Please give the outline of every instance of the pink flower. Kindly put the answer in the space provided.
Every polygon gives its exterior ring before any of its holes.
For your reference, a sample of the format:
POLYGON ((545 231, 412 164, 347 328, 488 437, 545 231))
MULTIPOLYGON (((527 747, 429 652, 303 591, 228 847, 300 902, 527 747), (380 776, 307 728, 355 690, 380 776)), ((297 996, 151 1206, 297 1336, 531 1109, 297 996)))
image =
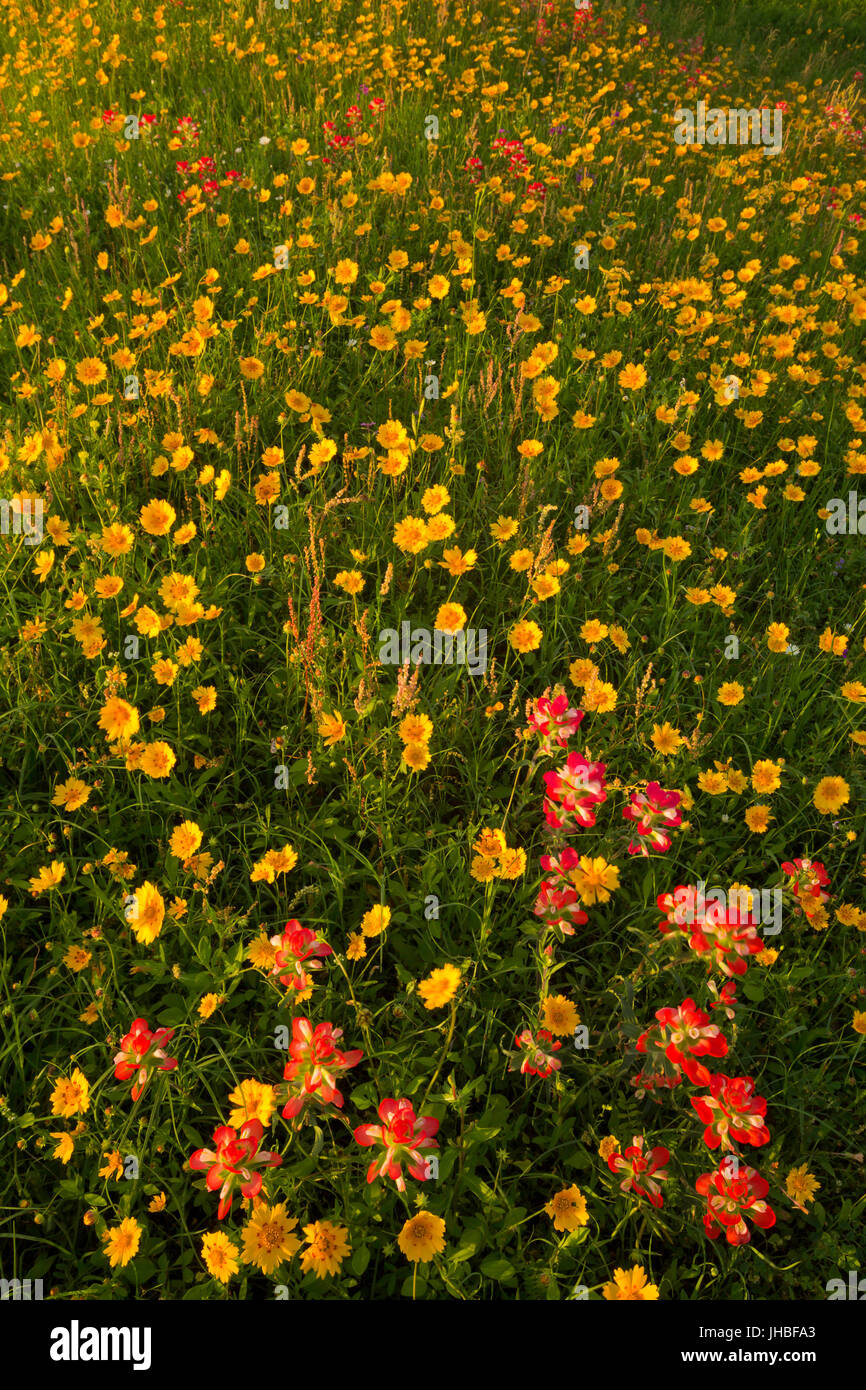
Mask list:
POLYGON ((636 822, 636 832, 640 839, 629 843, 628 852, 633 855, 638 854, 647 857, 652 847, 664 853, 670 846, 671 841, 666 828, 680 826, 682 818, 676 808, 681 800, 681 794, 677 791, 664 791, 657 781, 648 783, 646 793, 633 792, 627 806, 623 808, 623 817, 636 822))
POLYGON ((578 906, 579 896, 572 887, 558 887, 554 880, 543 880, 540 886, 539 894, 534 907, 535 915, 547 921, 548 925, 560 929, 565 936, 574 935, 574 926, 584 924, 589 920, 587 914, 578 906))
POLYGON ((121 1050, 114 1058, 116 1079, 125 1081, 137 1074, 131 1093, 133 1101, 137 1101, 142 1093, 153 1070, 170 1071, 177 1068, 177 1059, 169 1058, 163 1048, 174 1036, 174 1030, 163 1027, 151 1032, 144 1017, 133 1020, 129 1033, 121 1040, 121 1050))
POLYGON ((528 721, 529 729, 535 732, 541 741, 539 751, 545 755, 550 755, 555 747, 564 748, 568 740, 576 731, 584 717, 583 711, 569 706, 568 696, 562 693, 552 700, 544 696, 538 699, 528 721))
POLYGON ((217 1215, 221 1221, 230 1211, 235 1190, 238 1186, 243 1196, 254 1197, 261 1189, 263 1181, 262 1174, 254 1170, 261 1167, 278 1166, 283 1162, 278 1154, 258 1150, 265 1129, 259 1119, 244 1122, 239 1131, 228 1125, 218 1127, 213 1134, 214 1150, 202 1148, 194 1152, 189 1161, 190 1167, 197 1171, 208 1170, 206 1184, 209 1191, 220 1190, 220 1202, 217 1215))
POLYGON ((406 1184, 402 1172, 402 1164, 407 1162, 409 1174, 421 1182, 428 1178, 428 1167, 420 1152, 426 1149, 438 1148, 438 1143, 433 1137, 439 1130, 439 1121, 431 1116, 416 1117, 410 1099, 386 1099, 381 1100, 378 1110, 382 1125, 364 1124, 355 1129, 354 1138, 359 1145, 366 1147, 376 1146, 380 1150, 367 1169, 367 1182, 372 1183, 378 1177, 388 1177, 395 1181, 399 1191, 406 1191, 406 1184))
POLYGON ((544 813, 550 827, 571 833, 579 827, 590 828, 595 825, 595 814, 591 807, 605 801, 606 795, 604 780, 605 764, 591 763, 578 753, 571 753, 562 767, 544 774, 548 794, 544 802, 544 813))

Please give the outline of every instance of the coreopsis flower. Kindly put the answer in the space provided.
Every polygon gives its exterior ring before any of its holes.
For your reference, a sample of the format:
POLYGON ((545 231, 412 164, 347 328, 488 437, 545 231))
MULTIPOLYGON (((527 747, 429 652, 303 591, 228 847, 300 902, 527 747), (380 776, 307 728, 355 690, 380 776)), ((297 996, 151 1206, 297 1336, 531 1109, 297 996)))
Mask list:
POLYGON ((623 817, 636 823, 636 834, 641 838, 628 844, 628 852, 633 855, 639 854, 647 858, 652 848, 664 853, 670 846, 671 841, 666 829, 680 826, 682 819, 680 812, 676 809, 681 799, 681 793, 674 790, 664 791, 657 781, 649 782, 646 792, 632 792, 629 803, 623 810, 623 817))
POLYGON ((343 1097, 336 1085, 341 1075, 359 1063, 363 1056, 363 1051, 357 1049, 343 1052, 338 1047, 343 1031, 327 1022, 313 1026, 309 1018, 295 1017, 292 1023, 292 1040, 289 1046, 289 1060, 284 1067, 284 1080, 290 1084, 287 1088, 288 1098, 282 1113, 284 1118, 297 1119, 309 1101, 324 1107, 333 1103, 338 1109, 343 1107, 343 1097))
POLYGON ((571 753, 562 767, 543 775, 548 790, 544 803, 544 813, 549 825, 566 833, 573 833, 579 828, 592 828, 596 819, 592 806, 605 802, 606 792, 604 779, 605 765, 600 763, 590 763, 581 754, 571 753))
POLYGON ((644 1136, 635 1136, 631 1144, 622 1151, 610 1154, 607 1160, 610 1171, 616 1175, 624 1175, 620 1188, 623 1193, 632 1192, 639 1196, 646 1196, 654 1207, 660 1208, 664 1205, 659 1184, 669 1177, 664 1167, 670 1157, 669 1151, 663 1146, 653 1147, 646 1155, 643 1150, 644 1136))
POLYGON ((63 963, 70 969, 77 973, 84 969, 92 958, 91 953, 81 946, 73 945, 69 947, 63 958, 63 963))
POLYGON ((821 1189, 821 1185, 808 1170, 805 1163, 798 1168, 792 1168, 789 1172, 786 1179, 786 1191, 791 1200, 801 1211, 805 1211, 807 1203, 815 1200, 815 1193, 821 1189))
POLYGON ((216 1127, 213 1137, 214 1149, 198 1149, 190 1156, 189 1165, 195 1171, 207 1171, 206 1183, 208 1190, 221 1192, 217 1219, 222 1220, 230 1211, 235 1191, 238 1187, 243 1196, 252 1198, 260 1192, 263 1182, 262 1173, 256 1170, 262 1167, 279 1166, 282 1162, 281 1156, 273 1152, 260 1151, 259 1147, 265 1130, 260 1120, 255 1119, 246 1122, 237 1130, 227 1125, 216 1127))
MULTIPOLYGON (((536 1035, 528 1028, 524 1028, 515 1038, 515 1044, 519 1050, 517 1054, 509 1054, 515 1059, 521 1057, 520 1073, 547 1078, 554 1072, 561 1069, 561 1062, 552 1055, 562 1048, 562 1042, 553 1040, 553 1035, 547 1028, 539 1028, 536 1035)), ((509 1070, 516 1069, 509 1063, 509 1070)))
POLYGON ((730 1078, 720 1073, 710 1076, 708 1095, 690 1097, 691 1103, 705 1127, 703 1138, 709 1149, 733 1150, 732 1140, 757 1147, 769 1142, 770 1134, 765 1122, 767 1100, 754 1094, 754 1083, 751 1077, 730 1078))
POLYGON ((657 1011, 655 1016, 658 1022, 645 1031, 637 1041, 636 1050, 640 1053, 654 1055, 657 1061, 663 1056, 676 1067, 682 1069, 693 1085, 708 1085, 711 1073, 698 1059, 704 1056, 719 1058, 727 1055, 728 1045, 719 1026, 711 1021, 710 1016, 698 1008, 693 999, 688 998, 677 1008, 665 1007, 657 1011))
POLYGON ((71 1134, 64 1132, 50 1132, 50 1138, 58 1140, 57 1146, 53 1152, 52 1157, 59 1159, 65 1166, 69 1162, 74 1151, 74 1140, 71 1134))
POLYGON ((472 847, 473 851, 481 856, 497 859, 506 848, 506 839, 503 831, 497 828, 487 827, 482 830, 472 847))
POLYGON ((166 742, 161 740, 157 740, 144 747, 138 766, 146 775, 155 779, 163 779, 168 777, 176 762, 176 756, 174 752, 166 742))
POLYGON ((117 1226, 106 1230, 102 1238, 106 1242, 105 1251, 112 1268, 119 1266, 124 1267, 137 1253, 141 1242, 142 1228, 133 1217, 127 1217, 117 1226))
POLYGON ((318 732, 324 740, 327 747, 332 747, 346 736, 346 726, 340 714, 336 712, 330 715, 324 714, 321 719, 318 726, 318 732))
POLYGON ((297 1218, 289 1217, 284 1203, 272 1206, 262 1203, 255 1211, 243 1230, 243 1258, 246 1263, 255 1264, 264 1274, 271 1274, 282 1264, 293 1257, 300 1247, 300 1240, 292 1233, 298 1223, 297 1218))
POLYGON ((70 1078, 62 1078, 56 1082, 51 1095, 52 1115, 58 1115, 67 1118, 79 1113, 85 1113, 90 1107, 89 1082, 83 1073, 79 1068, 75 1068, 70 1078))
POLYGON ((147 533, 156 536, 164 536, 170 531, 176 519, 177 514, 173 506, 166 500, 152 500, 141 508, 139 515, 140 524, 147 533))
POLYGON ((286 874, 294 868, 297 862, 297 853, 288 842, 279 850, 268 850, 263 858, 254 864, 250 877, 251 882, 264 881, 268 883, 273 883, 277 875, 286 874))
POLYGON ((654 1301, 659 1299, 658 1286, 647 1282, 646 1274, 642 1266, 634 1266, 629 1272, 621 1268, 615 1269, 613 1280, 606 1283, 603 1288, 603 1297, 609 1301, 654 1301))
POLYGON ((51 800, 53 805, 59 805, 69 812, 75 811, 85 804, 91 795, 91 788, 79 778, 69 777, 66 781, 58 784, 51 800))
POLYGON ((418 985, 418 993, 427 1009, 430 1010, 441 1007, 450 1002, 456 992, 461 980, 461 973, 458 968, 450 964, 446 965, 434 971, 418 985))
POLYGON ((586 1225, 589 1219, 585 1198, 575 1184, 554 1195, 545 1206, 545 1212, 554 1221, 554 1229, 558 1231, 575 1231, 586 1225))
POLYGON ((770 1229, 775 1223, 777 1216, 765 1200, 770 1185, 755 1169, 743 1164, 735 1154, 721 1160, 716 1172, 703 1174, 696 1180, 696 1191, 707 1198, 707 1208, 703 1221, 708 1238, 715 1239, 724 1231, 729 1244, 736 1246, 748 1243, 752 1237, 745 1219, 746 1215, 761 1229, 770 1229))
POLYGON ((373 937, 377 936, 388 927, 391 919, 391 909, 388 905, 376 904, 363 915, 360 925, 363 935, 367 937, 373 937))
POLYGON ((178 1065, 177 1059, 168 1057, 164 1049, 173 1036, 175 1030, 163 1027, 151 1032, 145 1018, 135 1018, 129 1032, 122 1038, 119 1052, 114 1056, 115 1070, 115 1079, 125 1081, 136 1077, 131 1091, 133 1102, 137 1101, 144 1090, 150 1076, 154 1070, 167 1071, 175 1070, 178 1065))
POLYGON ((428 1210, 422 1210, 405 1222, 397 1238, 399 1247, 404 1256, 413 1263, 429 1261, 444 1250, 445 1242, 445 1221, 428 1210))
POLYGON ((822 779, 815 788, 812 800, 814 805, 818 811, 824 814, 835 814, 850 798, 850 786, 843 778, 836 776, 829 776, 822 779))
POLYGON ((139 944, 150 945, 160 935, 165 913, 165 902, 156 886, 147 880, 138 888, 133 896, 134 900, 125 911, 139 944))
POLYGON ((422 1156, 422 1151, 439 1147, 434 1137, 439 1130, 439 1121, 431 1116, 416 1116, 410 1099, 382 1099, 377 1110, 382 1124, 363 1124, 354 1130, 354 1139, 363 1147, 377 1147, 379 1151, 368 1167, 367 1182, 372 1183, 378 1177, 388 1177, 395 1181, 399 1191, 405 1191, 406 1185, 401 1166, 406 1162, 410 1176, 420 1181, 426 1180, 429 1173, 428 1164, 422 1156))
POLYGON ((232 1275, 237 1274, 239 1270, 238 1258, 239 1250, 222 1230, 204 1235, 202 1242, 201 1253, 209 1273, 221 1283, 227 1284, 232 1275))
POLYGON ((612 893, 619 887, 619 870, 601 857, 580 856, 578 863, 571 872, 571 880, 578 892, 582 902, 588 905, 608 902, 612 893))
POLYGON ((298 919, 290 919, 281 936, 271 937, 271 943, 277 948, 271 974, 278 977, 281 984, 300 992, 307 990, 313 984, 307 971, 316 971, 323 968, 320 958, 332 955, 332 948, 319 938, 314 930, 302 928, 298 919))
POLYGON ((304 1227, 304 1235, 309 1248, 303 1251, 301 1258, 301 1266, 304 1273, 313 1272, 317 1278, 322 1279, 329 1275, 337 1274, 344 1258, 352 1252, 347 1240, 348 1228, 334 1224, 328 1221, 317 1221, 304 1227))
POLYGON ((169 844, 169 851, 172 856, 187 861, 200 847, 202 840, 202 831, 194 821, 185 820, 172 831, 169 844))
POLYGON ((512 648, 520 654, 527 654, 537 649, 540 645, 543 636, 543 632, 539 625, 529 620, 519 620, 511 629, 509 633, 509 641, 512 648))
POLYGON ((123 1159, 119 1150, 113 1152, 103 1154, 107 1161, 105 1165, 98 1170, 98 1176, 108 1179, 115 1175, 119 1179, 123 1177, 124 1169, 123 1159))
POLYGON ((580 1021, 580 1017, 574 1004, 565 995, 545 996, 542 1002, 543 1025, 546 1030, 555 1035, 572 1035, 580 1021))
POLYGON ((254 1078, 248 1078, 239 1082, 229 1094, 228 1099, 230 1104, 235 1107, 229 1114, 229 1124, 236 1128, 251 1119, 259 1120, 264 1126, 268 1125, 276 1105, 276 1096, 274 1087, 266 1083, 260 1083, 254 1078))
POLYGON ((583 711, 570 706, 568 698, 564 692, 551 699, 545 696, 539 698, 529 716, 528 726, 539 738, 538 752, 545 756, 550 756, 556 748, 565 748, 568 740, 576 731, 584 717, 583 711))
POLYGON ((35 875, 28 879, 31 894, 36 897, 45 892, 50 891, 57 886, 65 876, 66 869, 62 861, 52 861, 50 866, 41 866, 35 875))

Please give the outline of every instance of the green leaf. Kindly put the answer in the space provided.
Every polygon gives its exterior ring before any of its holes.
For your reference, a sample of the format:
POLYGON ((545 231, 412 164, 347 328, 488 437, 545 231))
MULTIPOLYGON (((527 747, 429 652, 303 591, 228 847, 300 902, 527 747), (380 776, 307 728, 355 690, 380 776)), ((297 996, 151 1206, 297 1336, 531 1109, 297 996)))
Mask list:
POLYGON ((507 1211, 502 1221, 500 1229, 506 1231, 517 1225, 526 1216, 527 1212, 525 1208, 520 1207, 516 1207, 507 1211))
POLYGON ((475 1255, 477 1248, 476 1244, 474 1242, 462 1245, 450 1256, 450 1263, 455 1264, 462 1263, 471 1258, 475 1255))
POLYGON ((353 1253, 351 1261, 351 1268, 354 1274, 359 1277, 363 1275, 370 1261, 370 1250, 365 1246, 359 1248, 353 1253))
POLYGON ((353 1089, 350 1095, 351 1100, 354 1107, 361 1110, 368 1109, 375 1105, 373 1090, 371 1083, 363 1083, 353 1089))
POLYGON ((481 1265, 481 1273, 499 1282, 511 1279, 515 1276, 514 1266, 505 1258, 501 1256, 490 1256, 481 1265))

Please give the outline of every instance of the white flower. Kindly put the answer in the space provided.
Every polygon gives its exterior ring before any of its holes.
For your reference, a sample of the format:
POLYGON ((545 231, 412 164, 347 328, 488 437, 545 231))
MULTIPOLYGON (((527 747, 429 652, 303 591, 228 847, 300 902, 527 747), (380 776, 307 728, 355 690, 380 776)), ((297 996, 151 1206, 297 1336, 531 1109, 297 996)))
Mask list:
POLYGON ((800 648, 793 644, 789 644, 786 648, 786 654, 791 655, 800 655, 800 648))
POLYGON ((261 136, 258 143, 262 146, 267 146, 270 142, 270 138, 266 136, 261 136))

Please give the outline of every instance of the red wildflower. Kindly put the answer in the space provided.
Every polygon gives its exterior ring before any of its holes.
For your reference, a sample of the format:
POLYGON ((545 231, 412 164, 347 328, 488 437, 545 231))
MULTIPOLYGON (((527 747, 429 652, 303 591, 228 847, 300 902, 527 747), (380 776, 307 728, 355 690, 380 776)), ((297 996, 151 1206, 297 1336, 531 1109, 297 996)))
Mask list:
POLYGON ((172 1038, 175 1030, 163 1027, 151 1032, 145 1018, 138 1018, 133 1021, 129 1032, 121 1041, 121 1050, 114 1058, 116 1079, 125 1081, 137 1074, 131 1093, 133 1101, 137 1101, 142 1093, 153 1070, 170 1071, 177 1068, 177 1059, 168 1057, 163 1048, 172 1038))
POLYGON ((689 1098, 705 1128, 703 1138, 709 1149, 733 1149, 732 1139, 739 1143, 759 1146, 769 1142, 770 1135, 764 1120, 767 1102, 764 1098, 754 1094, 754 1083, 751 1077, 730 1078, 720 1073, 710 1076, 708 1095, 689 1098))
POLYGON ((378 1112, 382 1125, 364 1124, 355 1129, 354 1138, 359 1145, 366 1147, 376 1146, 380 1150, 367 1169, 367 1182, 372 1183, 378 1177, 387 1176, 394 1180, 399 1191, 405 1191, 406 1185, 402 1172, 402 1163, 407 1162, 409 1174, 421 1182, 429 1177, 428 1163, 421 1155, 421 1150, 438 1148, 438 1143, 433 1137, 439 1130, 439 1121, 431 1116, 416 1117, 410 1100, 385 1098, 380 1102, 378 1112))
POLYGON ((640 1196, 647 1196, 654 1207, 661 1208, 664 1203, 658 1183, 667 1180, 668 1175, 664 1168, 670 1157, 669 1151, 662 1146, 653 1147, 646 1156, 643 1151, 644 1136, 636 1136, 624 1151, 611 1154, 607 1160, 611 1173, 626 1175, 619 1188, 624 1193, 631 1191, 640 1196))
POLYGON ((544 802, 544 813, 550 827, 571 833, 579 827, 590 828, 595 825, 595 814, 591 807, 606 800, 606 792, 604 780, 605 764, 591 763, 578 753, 571 753, 562 767, 544 774, 548 794, 544 802))
MULTIPOLYGON (((517 1055, 522 1057, 520 1069, 521 1074, 536 1075, 545 1079, 560 1069, 563 1064, 551 1054, 561 1049, 562 1042, 553 1040, 553 1035, 546 1029, 540 1028, 535 1036, 529 1028, 525 1028, 515 1037, 515 1043, 520 1050, 517 1055)), ((508 1070, 515 1070, 510 1064, 508 1070)))
POLYGON ((676 790, 664 791, 657 781, 648 783, 646 793, 632 792, 629 803, 623 810, 623 817, 636 822, 636 833, 640 838, 629 843, 628 852, 633 855, 638 854, 648 857, 651 847, 664 853, 670 846, 671 841, 666 828, 680 826, 682 815, 676 810, 682 795, 676 790))
POLYGON ((658 1023, 653 1025, 641 1035, 636 1045, 638 1053, 646 1053, 649 1047, 664 1054, 667 1059, 683 1070, 693 1085, 708 1085, 712 1073, 697 1059, 703 1056, 724 1057, 729 1047, 718 1025, 710 1022, 710 1016, 699 1009, 692 998, 687 998, 678 1008, 666 1007, 655 1012, 658 1023))
POLYGON ((709 1239, 716 1239, 724 1228, 727 1242, 736 1246, 750 1242, 750 1234, 745 1218, 746 1214, 760 1229, 768 1229, 776 1223, 775 1214, 764 1199, 769 1191, 769 1183, 753 1169, 743 1165, 736 1155, 730 1155, 721 1161, 716 1172, 701 1175, 696 1182, 696 1191, 707 1198, 707 1211, 702 1221, 709 1239))
POLYGON ((822 862, 809 859, 796 858, 793 862, 786 861, 780 865, 788 880, 785 886, 797 899, 807 918, 813 915, 817 908, 830 900, 830 894, 823 890, 830 885, 830 879, 822 862))
POLYGON ((189 1159, 190 1167, 197 1171, 208 1170, 206 1184, 209 1191, 220 1190, 220 1202, 217 1215, 219 1220, 224 1219, 231 1207, 235 1190, 238 1186, 243 1196, 252 1197, 258 1194, 262 1187, 262 1173, 253 1170, 260 1167, 279 1166, 283 1160, 277 1153, 258 1151, 265 1128, 258 1119, 246 1121, 237 1132, 232 1126, 221 1126, 215 1129, 213 1137, 215 1149, 198 1149, 189 1159))
POLYGON ((322 964, 318 957, 324 957, 333 953, 331 947, 317 936, 315 931, 302 928, 298 919, 290 919, 281 936, 271 937, 271 944, 278 946, 271 974, 279 977, 280 983, 299 992, 306 990, 312 982, 307 972, 322 969, 322 964))
POLYGON ((340 1109, 343 1105, 343 1098, 337 1087, 337 1080, 342 1073, 357 1065, 363 1056, 362 1050, 340 1051, 337 1045, 342 1036, 342 1030, 328 1022, 319 1024, 314 1028, 309 1019, 295 1017, 292 1026, 293 1035, 289 1050, 290 1061, 285 1064, 284 1079, 292 1085, 295 1093, 289 1095, 281 1115, 286 1118, 294 1118, 300 1115, 308 1101, 315 1101, 324 1106, 333 1104, 340 1109))
POLYGON ((657 902, 668 914, 658 927, 665 935, 680 934, 688 940, 689 947, 699 955, 714 954, 715 962, 725 976, 743 975, 747 968, 747 956, 763 950, 763 943, 751 915, 712 897, 708 898, 691 886, 677 888, 673 894, 658 895, 657 902))
POLYGON ((584 717, 584 712, 576 708, 570 706, 567 695, 563 693, 553 699, 543 696, 538 699, 528 719, 529 729, 537 734, 540 740, 539 752, 548 757, 553 751, 554 747, 563 748, 567 745, 568 740, 576 731, 584 717))

